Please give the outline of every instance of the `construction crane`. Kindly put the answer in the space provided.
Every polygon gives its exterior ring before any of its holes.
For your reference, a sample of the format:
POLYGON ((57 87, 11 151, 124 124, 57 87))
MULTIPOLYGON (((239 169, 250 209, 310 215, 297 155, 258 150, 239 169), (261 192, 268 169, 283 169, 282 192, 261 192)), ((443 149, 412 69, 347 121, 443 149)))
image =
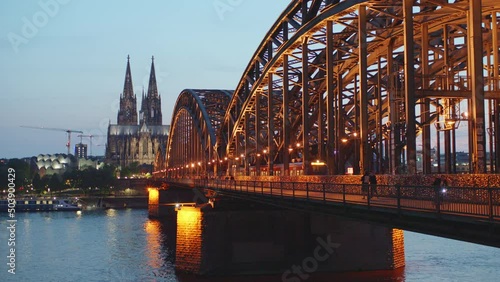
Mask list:
POLYGON ((80 134, 76 136, 80 137, 80 143, 82 143, 82 139, 83 137, 88 138, 89 138, 90 142, 90 156, 92 156, 92 139, 95 137, 103 137, 107 135, 86 135, 80 134))
POLYGON ((66 129, 56 128, 39 127, 27 126, 22 126, 20 127, 26 128, 37 129, 48 130, 57 131, 61 131, 66 132, 68 137, 66 146, 67 148, 67 152, 68 156, 70 154, 71 142, 71 133, 82 133, 83 135, 83 131, 66 129))

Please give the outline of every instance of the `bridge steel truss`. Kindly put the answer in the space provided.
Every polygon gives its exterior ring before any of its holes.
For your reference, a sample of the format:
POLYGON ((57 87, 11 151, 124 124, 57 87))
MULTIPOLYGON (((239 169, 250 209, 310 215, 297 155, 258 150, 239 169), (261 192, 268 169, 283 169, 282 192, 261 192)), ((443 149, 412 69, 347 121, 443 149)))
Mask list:
MULTIPOLYGON (((272 176, 274 164, 283 164, 284 175, 288 175, 291 161, 301 163, 304 175, 312 173, 311 164, 317 160, 326 163, 329 174, 344 174, 347 166, 352 166, 355 174, 369 169, 387 173, 415 173, 417 169, 417 146, 421 146, 423 168, 418 168, 424 173, 430 173, 434 153, 440 172, 454 173, 456 144, 462 141, 458 135, 465 127, 470 159, 470 172, 478 173, 487 172, 487 132, 491 133, 488 138, 491 170, 498 172, 500 167, 500 139, 498 127, 500 110, 498 25, 500 6, 499 0, 458 0, 454 1, 432 0, 322 0, 297 0, 291 2, 266 35, 248 65, 239 82, 225 113, 216 147, 226 147, 220 154, 231 161, 231 167, 240 167, 248 176, 250 166, 255 166, 258 175, 264 165, 272 176), (443 151, 446 159, 443 168, 438 158, 443 151)), ((197 126, 189 127, 188 119, 194 119, 193 113, 186 105, 183 111, 176 110, 169 147, 175 144, 183 149, 176 147, 169 161, 173 164, 181 164, 181 157, 209 156, 213 153, 206 139, 187 140, 202 131, 197 126), (204 142, 204 152, 186 152, 188 142, 204 142), (199 131, 190 133, 193 127, 199 131)))
POLYGON ((172 117, 169 139, 167 144, 166 161, 166 171, 168 177, 184 177, 192 175, 202 175, 213 169, 216 173, 220 159, 218 151, 217 144, 225 143, 221 140, 217 140, 220 136, 218 134, 228 105, 233 91, 221 90, 202 90, 186 89, 181 92, 177 100, 172 117))
POLYGON ((289 174, 291 161, 300 164, 304 174, 312 173, 312 163, 326 163, 328 174, 344 174, 347 167, 352 166, 356 174, 370 169, 383 173, 425 173, 437 172, 452 173, 457 171, 457 143, 466 143, 469 148, 469 172, 500 171, 500 112, 499 31, 498 27, 500 4, 495 0, 460 1, 424 0, 418 1, 296 0, 291 2, 268 32, 252 58, 234 92, 219 90, 183 90, 175 107, 166 155, 167 168, 170 175, 204 174, 213 171, 217 173, 236 173, 229 169, 244 167, 243 174, 249 175, 251 165, 259 175, 262 167, 272 175, 274 164, 281 164, 285 176, 289 174), (421 146, 421 167, 417 169, 417 146, 421 146), (439 159, 443 152, 445 157, 444 163, 439 159), (486 151, 490 152, 488 161, 486 151))

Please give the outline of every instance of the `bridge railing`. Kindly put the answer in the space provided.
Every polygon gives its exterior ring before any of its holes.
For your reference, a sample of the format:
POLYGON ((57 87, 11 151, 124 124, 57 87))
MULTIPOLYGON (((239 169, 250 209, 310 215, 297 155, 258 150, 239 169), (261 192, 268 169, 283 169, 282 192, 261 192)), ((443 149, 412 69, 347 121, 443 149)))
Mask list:
POLYGON ((303 201, 331 205, 362 205, 371 208, 389 208, 394 209, 398 212, 402 210, 426 212, 437 214, 447 214, 486 218, 492 220, 500 220, 500 188, 449 187, 391 185, 372 185, 329 183, 291 182, 256 181, 246 181, 211 179, 197 179, 192 181, 195 187, 208 188, 221 192, 229 191, 242 193, 250 197, 268 197, 286 199, 294 201, 303 201))

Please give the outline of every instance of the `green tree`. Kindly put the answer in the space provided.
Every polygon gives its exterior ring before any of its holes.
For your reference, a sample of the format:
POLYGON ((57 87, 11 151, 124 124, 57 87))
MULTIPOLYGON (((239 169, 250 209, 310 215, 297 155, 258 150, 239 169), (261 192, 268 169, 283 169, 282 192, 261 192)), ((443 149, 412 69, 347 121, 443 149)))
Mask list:
POLYGON ((18 193, 23 190, 25 186, 31 183, 31 172, 29 163, 25 162, 24 160, 18 159, 10 159, 8 162, 0 164, 0 189, 7 189, 10 182, 9 179, 14 179, 15 188, 18 193), (13 169, 15 172, 9 172, 9 169, 13 169))
POLYGON ((129 177, 135 174, 136 175, 140 173, 140 166, 138 162, 134 162, 123 168, 122 169, 120 175, 122 177, 129 177))
POLYGON ((42 192, 44 188, 44 184, 39 174, 35 174, 32 180, 33 187, 36 193, 40 193, 42 192))
POLYGON ((66 188, 80 188, 82 183, 81 178, 81 171, 79 170, 71 170, 65 172, 62 177, 63 181, 64 184, 66 188))
POLYGON ((59 191, 63 189, 64 185, 59 175, 57 174, 53 174, 50 178, 48 185, 49 185, 49 188, 51 188, 51 191, 59 191))
POLYGON ((41 179, 40 184, 41 188, 39 192, 38 193, 42 194, 44 190, 45 191, 49 186, 49 184, 50 178, 52 176, 46 175, 44 175, 41 179))

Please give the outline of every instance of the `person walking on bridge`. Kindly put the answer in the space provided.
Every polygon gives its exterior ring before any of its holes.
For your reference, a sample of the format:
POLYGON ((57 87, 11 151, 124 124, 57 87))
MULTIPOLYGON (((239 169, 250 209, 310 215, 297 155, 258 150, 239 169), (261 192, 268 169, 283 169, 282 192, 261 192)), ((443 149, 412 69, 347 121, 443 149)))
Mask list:
POLYGON ((444 201, 444 196, 447 191, 447 188, 448 184, 444 176, 440 176, 442 177, 437 177, 432 184, 434 191, 435 195, 434 196, 434 205, 438 205, 444 201))
POLYGON ((365 172, 361 178, 362 186, 362 192, 363 198, 361 199, 365 199, 365 194, 368 198, 370 197, 369 188, 370 180, 370 176, 368 171, 365 171, 365 172))
POLYGON ((370 175, 369 176, 370 190, 370 198, 372 198, 375 194, 377 197, 377 198, 379 197, 377 189, 377 179, 374 171, 371 171, 370 175))

